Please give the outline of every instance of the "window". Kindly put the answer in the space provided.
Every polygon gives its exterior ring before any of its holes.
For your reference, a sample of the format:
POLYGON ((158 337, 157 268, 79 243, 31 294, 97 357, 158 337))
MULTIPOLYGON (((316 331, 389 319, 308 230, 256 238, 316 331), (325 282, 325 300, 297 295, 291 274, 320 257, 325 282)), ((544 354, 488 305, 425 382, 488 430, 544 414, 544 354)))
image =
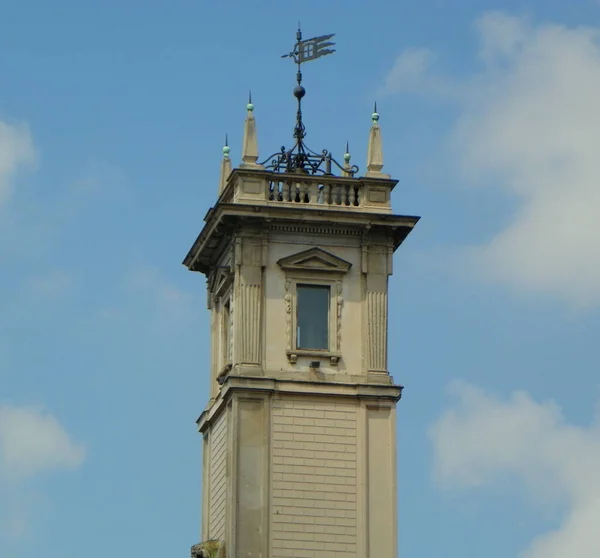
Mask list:
POLYGON ((222 307, 222 319, 221 323, 222 339, 222 352, 223 366, 231 362, 231 323, 230 300, 227 300, 222 307))
POLYGON ((329 350, 329 319, 330 297, 330 286, 325 286, 297 284, 297 316, 296 347, 300 349, 329 350))
POLYGON ((353 267, 351 263, 317 246, 285 257, 277 261, 285 276, 285 293, 282 301, 285 309, 286 345, 286 352, 289 362, 295 365, 299 357, 304 358, 329 358, 332 366, 337 366, 341 356, 341 344, 342 312, 344 301, 342 288, 344 276, 353 267))

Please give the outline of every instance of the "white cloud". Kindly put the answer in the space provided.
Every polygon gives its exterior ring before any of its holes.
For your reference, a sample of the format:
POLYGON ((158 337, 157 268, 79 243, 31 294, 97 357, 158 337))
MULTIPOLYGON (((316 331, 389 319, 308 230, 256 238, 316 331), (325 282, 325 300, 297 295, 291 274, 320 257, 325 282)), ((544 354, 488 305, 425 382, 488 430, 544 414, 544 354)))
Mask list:
POLYGON ((53 471, 78 469, 86 456, 84 446, 73 441, 56 418, 45 410, 38 408, 0 404, 0 555, 14 555, 17 551, 15 545, 32 540, 32 529, 45 507, 45 500, 42 494, 32 488, 27 481, 39 475, 53 471))
POLYGON ((570 555, 579 558, 597 558, 600 554, 600 427, 596 421, 588 427, 569 425, 555 403, 537 403, 524 392, 516 392, 506 401, 500 400, 468 384, 456 383, 451 388, 457 400, 456 405, 445 413, 430 430, 435 452, 435 477, 444 486, 466 488, 490 484, 503 475, 510 475, 519 479, 538 502, 544 504, 552 500, 565 507, 564 519, 559 528, 537 537, 522 554, 522 558, 563 558, 570 555))
POLYGON ((0 482, 11 482, 29 477, 46 471, 58 469, 76 469, 82 464, 85 452, 83 446, 74 443, 56 418, 48 412, 41 409, 8 405, 0 405, 0 482))
POLYGON ((27 125, 10 125, 4 122, 0 121, 0 206, 9 199, 12 189, 12 182, 15 173, 20 166, 33 163, 35 160, 35 151, 33 141, 27 125))
POLYGON ((425 48, 406 48, 397 58, 393 67, 386 77, 384 85, 380 91, 381 96, 397 93, 413 89, 418 85, 422 83, 422 80, 427 78, 427 72, 430 68, 435 58, 433 51, 425 48))
POLYGON ((479 182, 501 187, 519 198, 519 207, 512 221, 485 246, 477 247, 470 255, 486 277, 522 288, 550 293, 582 306, 600 305, 600 223, 595 210, 600 206, 600 159, 596 153, 600 140, 600 113, 597 96, 600 85, 600 30, 588 28, 571 29, 554 25, 531 26, 523 21, 498 14, 489 14, 478 22, 485 64, 482 78, 473 88, 472 103, 466 106, 458 123, 455 137, 464 170, 479 182))
MULTIPOLYGON (((459 102, 459 115, 450 141, 453 158, 459 162, 461 175, 482 186, 502 191, 515 198, 517 206, 512 219, 485 244, 475 245, 464 252, 469 267, 483 277, 523 290, 547 293, 579 306, 600 306, 600 220, 596 214, 600 203, 600 110, 598 100, 600 88, 600 28, 539 24, 500 13, 487 13, 476 22, 475 28, 480 40, 478 57, 482 65, 481 71, 463 82, 460 87, 438 88, 440 94, 460 90, 461 95, 451 94, 451 99, 459 102)), ((425 74, 417 86, 427 93, 432 79, 444 80, 425 74)), ((392 81, 396 72, 394 68, 387 79, 392 81)))
POLYGON ((484 62, 489 64, 513 57, 518 55, 518 51, 523 45, 527 37, 527 27, 526 20, 509 16, 501 12, 488 12, 475 22, 475 26, 480 36, 481 45, 479 55, 484 62))

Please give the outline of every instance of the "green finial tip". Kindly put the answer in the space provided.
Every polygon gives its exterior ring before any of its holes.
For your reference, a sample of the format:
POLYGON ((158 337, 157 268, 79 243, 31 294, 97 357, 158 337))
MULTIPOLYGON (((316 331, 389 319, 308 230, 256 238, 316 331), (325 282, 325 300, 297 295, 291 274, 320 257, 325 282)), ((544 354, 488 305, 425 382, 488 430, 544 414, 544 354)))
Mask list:
POLYGON ((254 105, 252 103, 248 103, 246 106, 247 111, 252 112, 254 109, 254 105))
POLYGON ((351 159, 351 155, 349 151, 349 142, 347 142, 346 147, 346 148, 343 158, 344 156, 344 161, 347 163, 349 163, 351 159))
POLYGON ((230 152, 230 148, 228 144, 228 134, 226 134, 225 139, 225 144, 222 151, 223 151, 224 157, 227 158, 230 152))
POLYGON ((372 115, 372 119, 374 123, 379 121, 379 115, 377 111, 377 102, 375 102, 374 105, 374 110, 372 115))

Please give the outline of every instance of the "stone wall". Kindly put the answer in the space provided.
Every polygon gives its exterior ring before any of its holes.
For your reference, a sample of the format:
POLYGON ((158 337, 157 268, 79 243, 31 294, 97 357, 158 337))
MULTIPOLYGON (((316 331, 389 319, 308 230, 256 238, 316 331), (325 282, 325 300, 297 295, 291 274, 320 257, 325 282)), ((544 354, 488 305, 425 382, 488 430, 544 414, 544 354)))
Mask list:
POLYGON ((210 443, 210 481, 209 511, 210 509, 208 539, 217 540, 223 539, 225 535, 226 507, 226 473, 227 465, 226 461, 227 451, 227 413, 225 409, 215 422, 211 432, 210 443))
POLYGON ((318 401, 301 398, 281 398, 273 400, 272 421, 273 488, 272 499, 272 558, 288 557, 315 558, 348 558, 357 556, 357 451, 356 439, 357 405, 350 403, 334 402, 329 399, 318 401))

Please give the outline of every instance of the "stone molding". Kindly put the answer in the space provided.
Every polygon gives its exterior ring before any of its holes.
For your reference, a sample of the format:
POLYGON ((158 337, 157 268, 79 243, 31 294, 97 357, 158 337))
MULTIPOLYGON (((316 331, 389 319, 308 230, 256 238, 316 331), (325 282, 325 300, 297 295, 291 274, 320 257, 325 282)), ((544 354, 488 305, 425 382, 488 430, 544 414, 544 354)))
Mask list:
MULTIPOLYGON (((277 379, 261 376, 236 376, 230 375, 226 377, 219 394, 214 403, 202 413, 196 422, 200 432, 204 432, 227 404, 234 392, 242 391, 250 393, 255 392, 269 393, 273 395, 292 394, 313 397, 333 397, 353 399, 371 400, 378 405, 388 405, 397 402, 402 396, 403 387, 399 385, 378 383, 366 383, 366 376, 363 383, 325 381, 318 379, 298 379, 299 374, 295 373, 293 379, 277 379)), ((345 376, 346 382, 349 377, 345 376)))
MULTIPOLYGON (((273 228, 294 232, 294 228, 300 227, 299 234, 307 227, 319 235, 319 228, 343 230, 345 235, 358 236, 367 229, 372 236, 376 233, 389 237, 394 251, 398 248, 419 220, 419 217, 388 214, 338 210, 321 211, 314 208, 267 206, 233 203, 219 203, 205 216, 206 224, 189 251, 183 262, 191 271, 198 271, 208 275, 221 256, 231 238, 240 227, 246 228, 251 226, 273 228)), ((339 234, 331 230, 326 234, 339 234)))

